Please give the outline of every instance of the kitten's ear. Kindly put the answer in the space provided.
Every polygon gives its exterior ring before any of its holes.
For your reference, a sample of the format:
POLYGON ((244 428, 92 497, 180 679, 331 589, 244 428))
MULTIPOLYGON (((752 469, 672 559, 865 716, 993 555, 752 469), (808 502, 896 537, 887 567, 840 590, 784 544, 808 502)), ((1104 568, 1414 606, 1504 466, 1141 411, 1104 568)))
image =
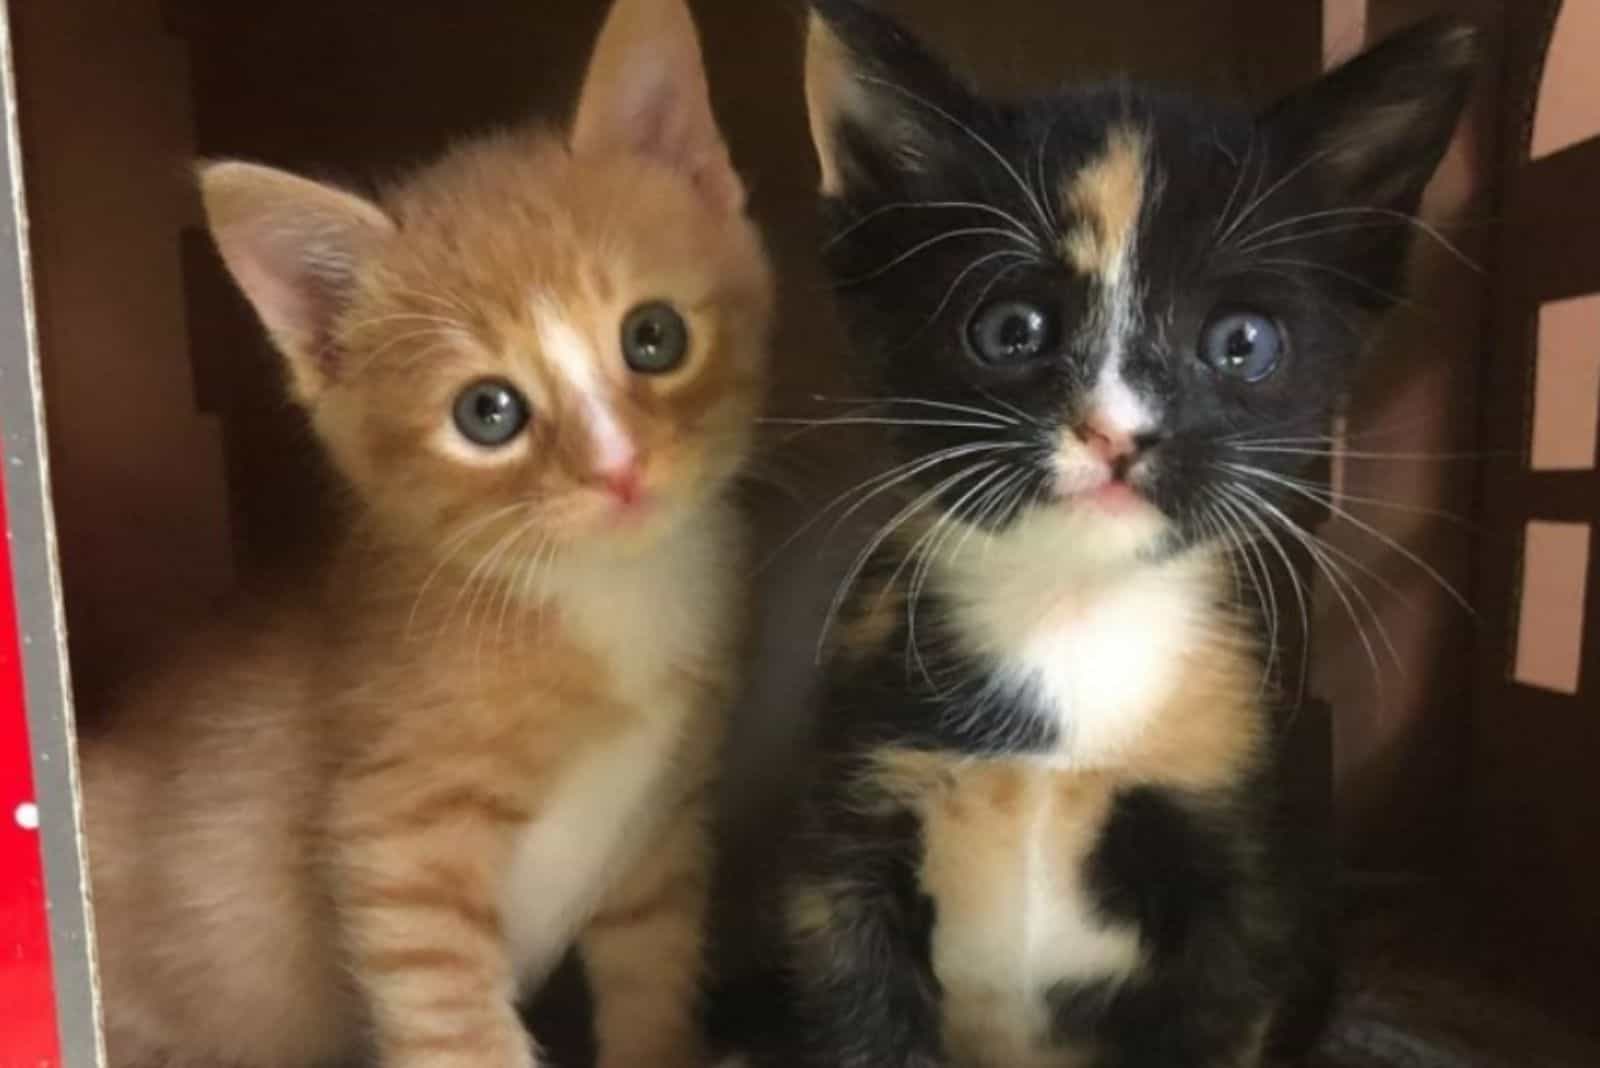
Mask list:
POLYGON ((821 164, 821 191, 825 196, 840 197, 848 188, 918 171, 942 143, 961 136, 959 115, 970 108, 971 95, 958 79, 903 29, 886 16, 857 0, 813 0, 807 33, 805 88, 811 134, 821 164))
POLYGON ((1462 113, 1479 55, 1477 34, 1471 24, 1451 18, 1430 19, 1400 33, 1277 104, 1261 120, 1270 137, 1289 152, 1285 167, 1303 167, 1307 176, 1322 183, 1325 192, 1335 203, 1413 213, 1427 184, 1443 156, 1462 113))
POLYGON ((732 213, 742 209, 745 193, 713 114, 701 49, 687 0, 615 0, 591 59, 580 96, 572 133, 572 149, 579 154, 622 150, 656 160, 686 174, 712 205, 732 213))
POLYGON ((352 297, 359 265, 395 228, 379 207, 355 195, 268 167, 232 161, 200 165, 199 180, 208 224, 226 265, 288 362, 294 391, 301 401, 310 404, 338 373, 332 333, 338 318, 352 297))

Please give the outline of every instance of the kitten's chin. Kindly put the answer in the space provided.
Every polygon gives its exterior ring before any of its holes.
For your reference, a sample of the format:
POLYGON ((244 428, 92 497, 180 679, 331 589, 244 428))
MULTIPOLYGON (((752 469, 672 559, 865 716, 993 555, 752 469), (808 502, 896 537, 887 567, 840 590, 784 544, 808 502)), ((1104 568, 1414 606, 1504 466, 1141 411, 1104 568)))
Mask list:
POLYGON ((1055 561, 1063 570, 1091 571, 1119 567, 1160 554, 1171 541, 1172 525, 1165 515, 1144 497, 1125 485, 1112 483, 1089 492, 1036 507, 1021 515, 1003 537, 1055 561))
POLYGON ((671 535, 682 524, 675 510, 654 503, 625 509, 597 508, 593 514, 565 525, 556 539, 571 550, 600 555, 632 556, 644 553, 671 535))
POLYGON ((1064 502, 1066 506, 1090 511, 1112 519, 1121 518, 1137 520, 1143 512, 1154 511, 1154 506, 1136 490, 1123 481, 1108 481, 1090 491, 1075 496, 1064 502))

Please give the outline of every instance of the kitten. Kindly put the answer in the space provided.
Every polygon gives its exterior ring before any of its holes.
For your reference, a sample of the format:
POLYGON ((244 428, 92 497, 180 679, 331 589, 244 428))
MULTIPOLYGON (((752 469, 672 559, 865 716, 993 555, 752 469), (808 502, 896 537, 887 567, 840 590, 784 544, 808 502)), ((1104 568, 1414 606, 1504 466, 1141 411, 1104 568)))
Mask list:
POLYGON ((456 149, 374 201, 264 167, 229 161, 202 168, 204 203, 223 258, 285 358, 294 394, 350 488, 359 515, 324 588, 233 619, 135 697, 84 751, 87 821, 111 1064, 302 1066, 373 1056, 386 1066, 531 1065, 539 1059, 514 1008, 576 942, 595 994, 600 1064, 614 1068, 703 1064, 695 1014, 708 869, 705 811, 735 639, 742 534, 728 492, 746 453, 762 388, 774 294, 767 259, 711 111, 695 30, 684 0, 618 0, 598 42, 569 139, 541 130, 487 137, 456 149))
POLYGON ((798 1025, 778 1064, 858 1068, 917 1066, 1188 1068, 1258 1064, 1294 982, 1291 921, 1266 831, 1269 679, 1230 571, 1235 544, 1282 523, 1300 469, 1354 368, 1372 321, 1399 288, 1410 219, 1461 112, 1476 48, 1470 28, 1448 21, 1419 26, 1257 116, 1125 85, 1065 91, 1016 103, 979 98, 884 16, 854 0, 816 0, 809 29, 806 87, 831 239, 826 254, 856 356, 890 422, 909 502, 865 549, 832 629, 821 733, 824 759, 785 890, 798 1025))

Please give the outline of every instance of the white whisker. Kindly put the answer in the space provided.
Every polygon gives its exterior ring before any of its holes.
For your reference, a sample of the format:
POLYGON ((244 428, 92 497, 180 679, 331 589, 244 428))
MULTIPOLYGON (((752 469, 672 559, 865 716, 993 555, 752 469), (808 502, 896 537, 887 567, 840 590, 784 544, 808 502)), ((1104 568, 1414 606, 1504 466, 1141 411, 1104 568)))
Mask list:
POLYGON ((942 480, 914 500, 883 525, 858 554, 838 586, 827 613, 817 643, 816 656, 818 663, 822 661, 827 637, 844 602, 863 569, 880 546, 902 525, 945 492, 972 473, 972 468, 965 468, 942 480))
POLYGON ((844 403, 870 405, 891 404, 906 404, 930 407, 970 414, 1014 424, 1017 420, 1007 418, 997 413, 978 407, 917 397, 886 396, 882 397, 831 397, 813 393, 812 400, 824 403, 844 403))
POLYGON ((1330 150, 1326 149, 1310 155, 1303 161, 1291 168, 1268 188, 1250 201, 1240 212, 1237 218, 1217 239, 1218 245, 1225 245, 1241 225, 1291 181, 1328 154, 1330 150))
POLYGON ((1235 485, 1228 488, 1253 502, 1263 515, 1274 519, 1306 549, 1312 560, 1328 581, 1330 589, 1344 606, 1355 627, 1373 669, 1375 683, 1381 694, 1385 687, 1377 654, 1356 607, 1358 602, 1365 610, 1400 673, 1405 674, 1404 664, 1379 614, 1367 596, 1330 555, 1322 541, 1299 526, 1278 507, 1248 487, 1235 485))
POLYGON ((880 86, 905 97, 920 105, 957 128, 997 161, 1015 183, 1047 232, 1051 232, 1052 226, 1049 213, 1043 206, 1037 196, 1006 157, 986 139, 970 127, 945 110, 915 93, 893 82, 881 78, 861 77, 863 82, 880 86))
POLYGON ((1024 247, 1037 254, 1043 251, 1038 239, 1028 231, 1027 225, 1013 215, 995 206, 969 201, 919 201, 893 203, 876 208, 857 219, 827 240, 823 247, 829 250, 864 226, 887 213, 895 211, 923 209, 972 210, 996 216, 1010 223, 1013 229, 1008 233, 1024 247))
POLYGON ((924 251, 948 241, 966 237, 991 236, 1008 236, 1008 231, 991 227, 970 227, 947 231, 922 241, 896 256, 883 265, 864 274, 840 280, 835 284, 841 288, 852 287, 880 277, 924 251))
POLYGON ((1417 554, 1374 526, 1356 517, 1346 510, 1319 498, 1293 481, 1259 469, 1253 469, 1249 472, 1267 483, 1281 486, 1288 491, 1329 509, 1334 515, 1351 524, 1411 562, 1425 573, 1449 595, 1470 615, 1477 615, 1466 598, 1433 567, 1417 554))
POLYGON ((1272 233, 1320 219, 1339 217, 1367 217, 1375 220, 1370 226, 1380 226, 1385 223, 1409 225, 1430 238, 1454 258, 1477 273, 1484 273, 1483 267, 1464 253, 1460 248, 1448 240, 1438 228, 1417 216, 1389 209, 1357 206, 1309 213, 1262 227, 1234 244, 1238 252, 1247 254, 1272 245, 1305 239, 1314 235, 1299 233, 1263 244, 1260 239, 1272 233))

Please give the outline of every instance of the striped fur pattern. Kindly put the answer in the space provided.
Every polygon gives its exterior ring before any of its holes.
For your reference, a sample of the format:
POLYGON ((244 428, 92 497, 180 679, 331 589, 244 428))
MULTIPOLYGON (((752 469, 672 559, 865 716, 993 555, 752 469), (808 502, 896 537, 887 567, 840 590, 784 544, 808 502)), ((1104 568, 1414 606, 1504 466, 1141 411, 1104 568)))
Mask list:
POLYGON ((861 371, 891 430, 905 504, 860 555, 830 625, 820 772, 786 881, 787 957, 797 1019, 767 1063, 818 1068, 1254 1068, 1299 988, 1296 914, 1270 831, 1269 638, 1245 607, 1238 566, 1314 450, 1265 446, 1321 439, 1372 320, 1399 287, 1409 219, 1460 113, 1475 49, 1469 29, 1446 21, 1418 27, 1257 117, 1118 84, 1009 103, 979 98, 889 19, 856 0, 816 0, 809 32, 807 90, 831 238, 826 251, 861 371))
POLYGON ((704 1064, 696 1020, 709 866, 706 814, 740 611, 741 529, 727 490, 745 455, 761 393, 773 295, 766 257, 710 111, 695 32, 682 0, 619 0, 599 42, 570 137, 535 129, 471 141, 373 200, 252 164, 217 163, 201 172, 207 211, 223 257, 284 355, 293 392, 349 486, 357 515, 324 584, 244 606, 134 693, 83 750, 89 841, 111 1065, 289 1068, 373 1058, 390 1068, 529 1067, 542 1061, 514 1007, 576 945, 595 996, 601 1066, 687 1068, 704 1064), (666 302, 686 324, 686 349, 672 366, 642 372, 625 359, 623 326, 632 308, 666 302), (504 389, 465 407, 479 439, 462 429, 460 397, 484 381, 504 389), (508 395, 525 407, 526 424, 500 422, 508 395))

